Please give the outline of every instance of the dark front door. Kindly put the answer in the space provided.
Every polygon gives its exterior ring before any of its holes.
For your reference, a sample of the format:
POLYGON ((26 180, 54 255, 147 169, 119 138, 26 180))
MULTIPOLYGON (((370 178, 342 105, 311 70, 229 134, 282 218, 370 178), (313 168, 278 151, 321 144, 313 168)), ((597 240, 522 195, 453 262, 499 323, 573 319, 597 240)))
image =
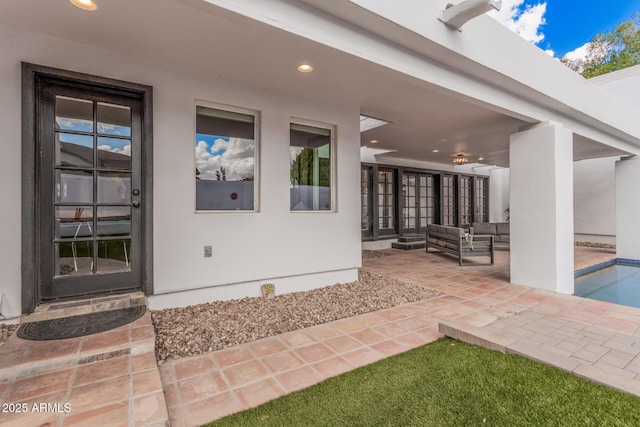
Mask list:
POLYGON ((113 90, 101 90, 72 83, 39 81, 37 89, 36 112, 37 179, 36 210, 39 227, 39 254, 40 300, 47 300, 137 289, 141 288, 142 216, 145 189, 141 177, 142 102, 140 98, 113 90))

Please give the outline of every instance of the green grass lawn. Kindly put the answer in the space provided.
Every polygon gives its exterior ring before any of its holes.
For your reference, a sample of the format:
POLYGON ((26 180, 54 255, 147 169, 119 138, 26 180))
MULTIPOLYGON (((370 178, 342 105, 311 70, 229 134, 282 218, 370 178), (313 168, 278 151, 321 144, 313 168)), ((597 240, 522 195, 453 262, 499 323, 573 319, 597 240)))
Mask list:
POLYGON ((210 426, 377 426, 477 426, 640 426, 640 399, 576 377, 554 368, 517 356, 491 351, 448 339, 442 339, 430 344, 325 381, 314 386, 272 401, 258 407, 216 421, 210 426))

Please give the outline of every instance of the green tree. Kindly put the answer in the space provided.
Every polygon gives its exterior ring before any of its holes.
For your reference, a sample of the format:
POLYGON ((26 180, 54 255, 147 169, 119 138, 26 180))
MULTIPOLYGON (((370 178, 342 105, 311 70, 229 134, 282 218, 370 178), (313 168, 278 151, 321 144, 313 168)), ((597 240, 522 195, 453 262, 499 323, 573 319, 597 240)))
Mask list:
POLYGON ((226 181, 226 169, 222 166, 221 165, 220 169, 215 172, 216 178, 219 181, 226 181))
POLYGON ((330 187, 330 160, 327 158, 318 158, 318 165, 319 166, 318 175, 319 182, 314 182, 314 156, 319 155, 310 148, 304 148, 297 156, 291 166, 290 179, 292 184, 297 185, 314 185, 326 187, 330 187))
POLYGON ((583 60, 571 60, 564 58, 560 61, 587 78, 593 77, 640 64, 640 13, 636 13, 633 18, 618 25, 613 31, 605 33, 601 33, 594 36, 589 45, 586 58, 583 60))

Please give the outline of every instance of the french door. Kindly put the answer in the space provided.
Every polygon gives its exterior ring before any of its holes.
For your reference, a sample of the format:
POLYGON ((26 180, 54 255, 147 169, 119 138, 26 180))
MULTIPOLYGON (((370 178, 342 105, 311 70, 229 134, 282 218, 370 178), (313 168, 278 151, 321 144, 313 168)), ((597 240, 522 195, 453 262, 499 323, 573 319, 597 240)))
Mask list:
POLYGON ((435 180, 433 175, 420 173, 404 172, 402 178, 402 230, 403 234, 423 233, 426 229, 427 224, 435 223, 435 213, 436 197, 435 180))
POLYGON ((42 80, 37 82, 36 115, 36 213, 39 229, 39 254, 40 300, 46 300, 137 289, 141 289, 142 261, 142 245, 141 232, 145 195, 141 176, 142 160, 141 140, 143 101, 138 97, 114 90, 102 90, 71 82, 42 80))

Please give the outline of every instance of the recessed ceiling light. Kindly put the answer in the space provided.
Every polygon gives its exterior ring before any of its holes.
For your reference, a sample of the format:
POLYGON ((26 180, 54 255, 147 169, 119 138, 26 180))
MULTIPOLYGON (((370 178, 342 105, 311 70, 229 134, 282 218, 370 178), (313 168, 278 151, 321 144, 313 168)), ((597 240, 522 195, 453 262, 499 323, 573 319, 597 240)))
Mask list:
POLYGON ((299 72, 306 73, 312 72, 314 70, 313 66, 312 66, 308 64, 301 64, 297 68, 299 72))
POLYGON ((486 158, 482 157, 479 157, 478 160, 480 161, 482 161, 486 158))
POLYGON ((432 150, 433 153, 437 153, 441 150, 437 149, 432 150))
POLYGON ((370 143, 372 144, 376 144, 380 141, 373 139, 375 140, 371 140, 370 143))
POLYGON ((71 3, 75 6, 79 8, 84 10, 93 11, 97 9, 97 7, 96 3, 92 0, 70 0, 71 3))

